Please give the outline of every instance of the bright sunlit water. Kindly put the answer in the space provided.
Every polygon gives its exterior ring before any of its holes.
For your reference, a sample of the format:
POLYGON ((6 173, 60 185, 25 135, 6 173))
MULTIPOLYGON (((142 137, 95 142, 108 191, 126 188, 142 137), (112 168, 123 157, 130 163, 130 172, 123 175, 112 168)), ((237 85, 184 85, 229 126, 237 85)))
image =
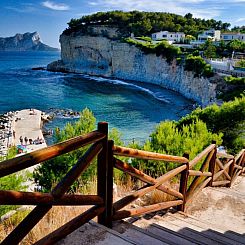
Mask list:
MULTIPOLYGON (((142 141, 148 138, 150 134, 154 129, 157 123, 167 119, 176 120, 189 112, 192 104, 191 101, 178 94, 155 85, 144 83, 109 79, 73 74, 54 73, 45 71, 37 71, 30 69, 33 67, 45 66, 49 63, 60 58, 60 52, 0 52, 0 113, 29 108, 36 108, 47 112, 50 108, 61 109, 71 109, 76 111, 80 111, 87 107, 93 111, 97 121, 107 121, 110 128, 115 127, 119 129, 123 134, 123 139, 128 142, 134 139, 142 141)), ((45 126, 48 128, 63 127, 69 119, 57 118, 51 123, 45 126)))

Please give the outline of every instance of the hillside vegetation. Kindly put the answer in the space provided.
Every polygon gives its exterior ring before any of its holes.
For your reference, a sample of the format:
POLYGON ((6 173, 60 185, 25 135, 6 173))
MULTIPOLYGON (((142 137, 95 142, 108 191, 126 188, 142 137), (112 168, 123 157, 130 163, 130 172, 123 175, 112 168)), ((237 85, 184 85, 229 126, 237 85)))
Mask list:
MULTIPOLYGON (((211 144, 214 139, 218 145, 223 145, 232 153, 236 153, 245 146, 245 137, 244 132, 245 120, 245 96, 233 101, 227 102, 220 106, 215 105, 209 106, 204 109, 199 108, 195 110, 190 114, 184 117, 179 121, 164 121, 157 125, 156 129, 150 134, 150 140, 146 140, 144 144, 134 142, 128 145, 128 147, 141 149, 154 152, 181 156, 185 153, 189 153, 191 160, 206 147, 211 144)), ((80 156, 87 150, 83 148, 50 160, 36 169, 34 174, 34 178, 37 184, 42 187, 43 192, 50 191, 55 184, 60 181, 67 171, 73 166, 80 156)), ((72 137, 90 132, 94 129, 96 120, 91 111, 85 109, 81 114, 81 118, 74 124, 68 123, 63 130, 55 132, 56 142, 60 142, 72 137)), ((133 159, 130 164, 155 177, 159 176, 176 167, 176 163, 168 164, 145 160, 133 159)), ((78 191, 82 187, 90 184, 97 172, 96 163, 94 162, 75 183, 70 190, 71 192, 78 191)), ((115 141, 115 144, 122 145, 120 138, 120 132, 114 129, 110 133, 109 137, 115 141)), ((120 173, 115 173, 115 182, 119 181, 122 177, 120 173)))
POLYGON ((137 36, 146 36, 152 33, 164 30, 178 32, 183 32, 188 35, 197 36, 198 32, 208 29, 213 28, 220 30, 226 30, 230 27, 230 23, 225 23, 211 19, 207 20, 199 18, 193 18, 192 14, 189 13, 184 16, 179 15, 170 13, 156 12, 148 12, 132 11, 128 12, 118 11, 112 11, 108 12, 100 12, 90 15, 84 16, 78 19, 73 19, 68 23, 69 27, 65 32, 67 34, 72 32, 81 30, 86 31, 86 27, 90 25, 106 25, 118 27, 121 33, 128 36, 133 33, 137 36))

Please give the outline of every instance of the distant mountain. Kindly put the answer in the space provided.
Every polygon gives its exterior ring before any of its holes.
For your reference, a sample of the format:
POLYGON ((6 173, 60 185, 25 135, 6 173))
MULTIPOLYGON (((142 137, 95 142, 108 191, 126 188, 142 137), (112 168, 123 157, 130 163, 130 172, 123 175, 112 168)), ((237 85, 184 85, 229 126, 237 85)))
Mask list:
POLYGON ((59 49, 51 47, 43 43, 41 40, 40 34, 37 32, 30 33, 29 32, 22 34, 16 34, 15 36, 11 37, 1 38, 0 36, 0 51, 58 51, 59 49))

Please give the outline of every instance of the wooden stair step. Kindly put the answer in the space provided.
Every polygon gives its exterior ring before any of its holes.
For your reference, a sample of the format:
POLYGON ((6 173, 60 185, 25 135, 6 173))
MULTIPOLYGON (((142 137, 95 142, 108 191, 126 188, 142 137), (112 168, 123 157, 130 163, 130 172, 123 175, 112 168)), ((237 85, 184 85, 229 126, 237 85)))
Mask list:
POLYGON ((189 215, 184 214, 180 212, 174 214, 170 214, 173 216, 177 219, 179 219, 185 222, 186 224, 193 225, 195 226, 197 230, 202 231, 208 231, 212 233, 213 234, 218 234, 218 235, 222 234, 222 236, 223 236, 230 239, 239 244, 245 244, 245 236, 239 233, 232 231, 229 230, 227 231, 226 227, 223 227, 219 225, 215 225, 210 223, 209 222, 198 219, 196 217, 189 215))
MULTIPOLYGON (((164 237, 170 241, 174 244, 187 245, 193 244, 197 244, 196 242, 189 238, 177 232, 171 230, 165 227, 163 227, 157 224, 151 224, 147 229, 151 232, 161 237, 164 237)), ((201 244, 200 242, 199 244, 201 244)))
POLYGON ((171 217, 172 218, 167 217, 163 220, 165 221, 165 225, 176 226, 176 231, 177 231, 184 234, 184 232, 186 236, 192 237, 196 240, 201 241, 205 244, 227 244, 234 245, 232 244, 242 245, 242 244, 230 238, 224 236, 224 234, 211 230, 210 227, 207 229, 200 228, 197 224, 192 224, 188 223, 184 220, 181 220, 177 218, 171 217))
MULTIPOLYGON (((179 233, 185 236, 194 241, 198 244, 212 244, 216 245, 224 243, 221 241, 223 240, 217 239, 216 239, 195 229, 195 226, 191 227, 190 227, 183 222, 181 223, 175 221, 179 221, 177 219, 172 221, 173 220, 165 220, 165 219, 158 224, 159 225, 160 225, 179 233)), ((229 244, 233 244, 231 241, 230 243, 226 243, 229 244)))
POLYGON ((147 244, 162 245, 169 244, 168 241, 160 237, 159 237, 152 233, 146 230, 136 226, 124 221, 116 221, 118 222, 113 222, 113 229, 115 230, 124 236, 125 236, 131 240, 136 242, 140 242, 141 245, 149 245, 147 244))
POLYGON ((132 223, 134 226, 139 227, 145 231, 147 231, 153 234, 158 237, 162 238, 165 241, 170 244, 197 244, 192 241, 192 239, 186 237, 176 232, 172 231, 169 229, 159 226, 159 227, 153 223, 155 222, 156 223, 158 222, 153 218, 149 218, 147 215, 147 218, 143 218, 146 216, 139 218, 128 219, 128 222, 132 223))

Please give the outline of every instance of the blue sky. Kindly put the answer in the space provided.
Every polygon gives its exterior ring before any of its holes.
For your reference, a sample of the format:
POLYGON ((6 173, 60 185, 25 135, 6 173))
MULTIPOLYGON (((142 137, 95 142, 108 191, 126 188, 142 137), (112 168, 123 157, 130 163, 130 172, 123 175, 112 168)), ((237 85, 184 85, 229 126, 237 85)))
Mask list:
POLYGON ((211 18, 231 23, 233 25, 245 25, 245 0, 166 0, 90 0, 92 1, 84 0, 30 0, 0 0, 0 37, 12 36, 18 33, 31 32, 38 31, 40 34, 44 43, 48 44, 55 47, 59 47, 59 43, 58 41, 60 33, 67 27, 67 23, 72 18, 78 18, 84 15, 100 11, 119 10, 129 11, 132 10, 151 11, 168 12, 184 15, 190 12, 196 17, 208 19, 211 18))

